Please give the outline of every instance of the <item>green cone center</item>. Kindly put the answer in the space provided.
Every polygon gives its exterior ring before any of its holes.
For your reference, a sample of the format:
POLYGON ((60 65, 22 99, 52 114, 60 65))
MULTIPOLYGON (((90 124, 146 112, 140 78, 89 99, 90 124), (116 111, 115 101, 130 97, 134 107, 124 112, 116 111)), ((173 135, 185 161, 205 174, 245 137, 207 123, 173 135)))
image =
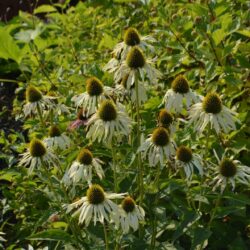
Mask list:
POLYGON ((180 75, 176 77, 172 83, 171 86, 174 91, 174 92, 182 94, 185 94, 189 92, 189 85, 187 80, 184 76, 180 75))
POLYGON ((117 116, 117 112, 115 107, 112 101, 106 100, 104 101, 103 101, 98 111, 99 117, 104 121, 110 121, 115 120, 117 116))
POLYGON ((132 47, 134 48, 131 48, 127 56, 126 61, 127 65, 131 68, 133 68, 135 69, 143 67, 145 64, 145 58, 142 51, 138 48, 136 47, 132 47))
POLYGON ((168 131, 164 128, 162 127, 158 127, 160 128, 157 128, 153 131, 152 138, 153 143, 158 146, 166 146, 169 142, 169 135, 168 131))
POLYGON ((209 93, 211 94, 207 94, 202 103, 203 110, 207 113, 217 114, 221 112, 222 108, 222 103, 220 97, 215 93, 209 93))
POLYGON ((164 127, 167 128, 172 124, 173 120, 173 115, 165 109, 162 109, 159 114, 158 117, 158 119, 159 125, 164 127))
POLYGON ((134 28, 128 28, 125 33, 124 37, 124 41, 127 45, 132 46, 138 45, 140 42, 140 37, 138 31, 134 28))
POLYGON ((41 157, 45 155, 46 153, 46 149, 43 143, 43 142, 38 139, 34 138, 36 139, 32 139, 32 142, 31 140, 29 148, 31 156, 36 157, 41 157))
POLYGON ((220 171, 221 175, 228 178, 231 177, 235 176, 235 175, 237 171, 236 165, 234 164, 232 160, 228 159, 224 159, 220 164, 220 171))
POLYGON ((29 86, 26 91, 26 99, 27 101, 33 103, 31 102, 36 102, 42 99, 42 95, 40 91, 36 88, 33 86, 29 86))
POLYGON ((180 146, 177 150, 176 153, 177 159, 183 162, 187 163, 191 161, 192 159, 192 152, 190 148, 184 146, 180 146))
POLYGON ((128 213, 131 212, 133 212, 135 208, 135 202, 131 197, 127 197, 122 201, 122 205, 121 203, 123 209, 128 213))
POLYGON ((50 127, 49 132, 49 136, 52 137, 56 137, 61 135, 61 132, 58 126, 54 125, 50 127))
POLYGON ((92 163, 93 157, 92 153, 87 149, 83 148, 85 149, 82 149, 79 153, 77 157, 78 162, 80 162, 82 164, 86 165, 90 165, 92 163))
POLYGON ((90 77, 92 78, 87 79, 86 84, 86 89, 87 93, 91 96, 98 96, 102 94, 103 92, 103 85, 99 79, 95 77, 90 77))
POLYGON ((95 205, 101 204, 105 199, 105 196, 103 188, 99 185, 98 184, 95 184, 91 185, 87 191, 87 198, 89 203, 95 205))

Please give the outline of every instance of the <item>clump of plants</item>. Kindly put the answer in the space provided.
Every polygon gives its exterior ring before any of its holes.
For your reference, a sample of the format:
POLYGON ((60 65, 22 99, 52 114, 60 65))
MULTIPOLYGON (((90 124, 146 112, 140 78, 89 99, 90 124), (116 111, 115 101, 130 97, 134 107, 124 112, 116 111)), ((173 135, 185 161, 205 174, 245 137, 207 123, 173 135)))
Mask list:
MULTIPOLYGON (((5 141, 4 156, 9 158, 13 145, 15 153, 8 167, 1 172, 0 179, 6 181, 3 185, 1 240, 4 247, 28 247, 33 249, 140 249, 222 249, 226 239, 235 247, 246 249, 249 242, 249 206, 250 170, 246 153, 245 141, 239 138, 246 138, 247 112, 244 107, 248 101, 244 97, 246 90, 245 81, 247 77, 241 52, 238 48, 244 39, 237 40, 237 36, 248 36, 241 19, 229 19, 221 3, 191 4, 168 8, 168 4, 158 1, 160 13, 153 12, 156 3, 151 2, 137 5, 142 17, 130 14, 131 6, 124 10, 129 19, 127 26, 124 20, 111 31, 114 22, 108 21, 104 25, 105 34, 101 41, 101 30, 93 14, 103 20, 108 17, 117 20, 112 14, 123 11, 119 3, 117 9, 109 4, 93 7, 91 3, 81 3, 75 8, 67 10, 68 16, 48 7, 47 25, 32 15, 31 29, 18 28, 14 36, 18 45, 28 51, 16 62, 20 70, 17 93, 22 97, 15 100, 13 113, 15 119, 23 122, 20 134, 5 141), (240 93, 235 93, 230 82, 241 78, 240 93), (112 38, 122 29, 121 41, 112 38), (29 74, 23 66, 27 64, 27 60, 31 62, 29 74), (236 240, 231 240, 235 228, 238 232, 236 240), (142 27, 139 23, 141 17, 147 24, 142 27), (168 17, 167 25, 163 23, 165 13, 168 17), (230 61, 231 54, 235 53, 235 62, 230 61), (82 24, 86 24, 86 32, 80 29, 82 24), (222 39, 216 27, 220 24, 221 32, 222 39), (202 40, 208 42, 209 46, 202 45, 202 40), (218 237, 224 229, 225 233, 222 238, 218 237), (82 18, 81 13, 86 13, 86 19, 82 18), (143 36, 145 30, 151 34, 143 36), (51 46, 43 45, 46 40, 51 46)), ((233 11, 232 3, 226 1, 227 8, 233 11)), ((245 13, 243 3, 239 11, 245 13)))

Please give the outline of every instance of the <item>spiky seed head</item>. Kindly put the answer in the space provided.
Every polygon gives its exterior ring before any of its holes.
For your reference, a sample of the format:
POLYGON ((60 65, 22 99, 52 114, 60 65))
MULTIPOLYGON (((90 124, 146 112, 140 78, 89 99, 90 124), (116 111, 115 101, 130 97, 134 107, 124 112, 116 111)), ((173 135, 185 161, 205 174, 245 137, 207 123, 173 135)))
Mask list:
POLYGON ((46 153, 46 148, 42 141, 36 138, 35 138, 33 139, 32 139, 29 146, 29 150, 32 157, 41 157, 45 155, 46 153))
POLYGON ((61 135, 61 132, 59 127, 55 125, 52 125, 49 129, 49 136, 52 137, 56 137, 61 135))
POLYGON ((234 164, 232 160, 226 158, 222 160, 219 167, 220 171, 220 174, 225 177, 228 178, 235 176, 236 172, 237 172, 237 168, 235 164, 234 164))
POLYGON ((42 99, 42 94, 37 88, 33 86, 29 86, 26 90, 26 99, 27 101, 33 103, 31 102, 36 102, 42 99))
POLYGON ((104 121, 111 121, 116 119, 117 115, 117 111, 115 106, 113 102, 109 100, 104 100, 101 104, 98 110, 99 117, 104 121))
POLYGON ((127 29, 124 36, 124 41, 127 45, 132 46, 138 45, 140 42, 140 37, 138 31, 134 28, 131 27, 127 29))
POLYGON ((88 78, 86 82, 86 89, 87 93, 91 96, 98 96, 102 94, 103 92, 103 86, 102 82, 99 79, 95 77, 90 77, 92 78, 88 78))
POLYGON ((89 203, 95 205, 101 204, 105 199, 105 196, 103 188, 99 185, 97 184, 93 184, 88 188, 87 193, 87 198, 89 203))
POLYGON ((171 85, 171 86, 174 91, 174 92, 182 94, 185 94, 189 92, 189 85, 187 79, 182 75, 178 75, 173 81, 171 85))
POLYGON ((129 67, 135 69, 140 68, 144 66, 146 61, 142 51, 137 47, 132 47, 134 48, 131 48, 126 58, 126 62, 129 67))
POLYGON ((158 117, 158 122, 160 126, 167 128, 171 125, 174 119, 173 115, 165 109, 161 109, 163 110, 160 110, 158 117))
POLYGON ((168 144, 170 139, 169 138, 169 134, 167 130, 168 129, 166 129, 162 127, 159 127, 157 128, 153 131, 152 138, 153 143, 157 146, 162 146, 162 147, 167 145, 168 144))
POLYGON ((136 204, 133 198, 129 197, 125 197, 127 198, 124 198, 121 205, 124 211, 128 213, 131 212, 133 212, 135 208, 136 204))
POLYGON ((207 113, 217 114, 221 112, 222 108, 222 103, 220 98, 218 94, 216 93, 210 93, 206 95, 206 96, 203 100, 202 104, 203 110, 207 113))
POLYGON ((191 161, 192 159, 192 151, 191 149, 187 147, 182 145, 183 146, 178 147, 177 151, 176 152, 177 159, 183 162, 187 163, 191 161))
POLYGON ((91 164, 93 159, 93 155, 90 150, 89 150, 85 148, 82 148, 77 157, 77 161, 81 163, 82 164, 86 165, 90 165, 91 164))

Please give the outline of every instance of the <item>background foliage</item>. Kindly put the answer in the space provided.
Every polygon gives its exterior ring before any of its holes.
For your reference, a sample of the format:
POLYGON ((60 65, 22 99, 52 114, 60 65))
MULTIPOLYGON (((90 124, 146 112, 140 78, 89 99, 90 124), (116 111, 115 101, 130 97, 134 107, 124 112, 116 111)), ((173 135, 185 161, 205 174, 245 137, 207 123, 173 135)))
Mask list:
MULTIPOLYGON (((150 89, 149 98, 142 113, 146 135, 156 126, 156 115, 163 96, 175 76, 184 72, 192 88, 203 95, 212 90, 223 95, 224 104, 237 110, 241 123, 236 130, 219 138, 210 133, 207 148, 205 135, 197 140, 192 130, 186 128, 178 134, 178 141, 196 145, 198 153, 208 160, 214 161, 213 148, 220 154, 228 147, 234 155, 246 165, 250 166, 249 149, 250 120, 249 107, 249 74, 250 36, 249 25, 250 15, 248 2, 243 0, 193 1, 134 1, 124 0, 104 1, 99 0, 80 3, 75 7, 66 8, 67 4, 50 6, 46 5, 38 7, 32 15, 23 12, 6 24, 0 23, 0 75, 2 88, 17 84, 14 97, 13 110, 9 113, 10 106, 2 106, 0 116, 2 125, 0 142, 1 150, 0 157, 2 166, 0 166, 1 198, 0 231, 6 232, 4 249, 28 249, 28 245, 32 245, 36 250, 47 246, 51 249, 79 249, 62 212, 62 207, 48 191, 45 183, 38 178, 30 179, 22 168, 17 168, 18 154, 24 150, 29 139, 35 136, 41 137, 48 132, 39 126, 39 121, 35 119, 24 121, 21 115, 25 89, 30 84, 37 86, 45 93, 55 92, 67 106, 72 106, 70 99, 74 94, 84 92, 86 78, 93 75, 101 79, 106 85, 113 86, 113 76, 101 70, 111 57, 111 52, 115 44, 122 40, 124 31, 128 26, 136 27, 142 35, 150 34, 158 40, 155 45, 157 61, 157 66, 163 74, 160 84, 150 89), (38 19, 34 14, 47 13, 45 20, 38 19), (59 213, 58 217, 50 218, 53 213, 59 213)), ((147 249, 149 239, 152 233, 150 225, 153 216, 157 217, 157 235, 158 249, 195 249, 208 239, 207 249, 250 249, 250 188, 238 186, 235 192, 226 191, 211 227, 207 226, 214 204, 216 195, 197 179, 188 189, 184 181, 179 178, 168 179, 163 171, 160 184, 161 192, 154 211, 149 208, 158 194, 149 176, 145 187, 146 195, 143 206, 146 211, 145 237, 140 240, 137 233, 124 236, 122 242, 123 249, 147 249), (190 208, 187 202, 187 196, 191 196, 196 203, 201 203, 203 208, 202 214, 190 208), (206 190, 204 196, 201 189, 206 190)), ((119 191, 129 191, 132 195, 136 195, 135 172, 128 167, 134 154, 126 144, 120 147, 119 162, 120 166, 119 181, 119 191)), ((78 229, 82 248, 91 249, 103 249, 103 233, 100 228, 91 226, 87 229, 78 229)), ((86 144, 85 133, 82 129, 71 134, 74 144, 69 153, 65 152, 64 170, 74 160, 79 148, 86 144)), ((74 108, 69 116, 60 116, 58 121, 65 130, 70 122, 75 119, 75 111, 74 108)), ((112 158, 108 150, 99 145, 94 149, 97 156, 101 156, 108 161, 112 158)), ((55 195, 61 196, 57 174, 54 169, 51 174, 55 188, 55 195)), ((107 166, 105 179, 102 183, 104 187, 112 187, 112 175, 107 166)), ((78 197, 85 194, 78 189, 78 197)))

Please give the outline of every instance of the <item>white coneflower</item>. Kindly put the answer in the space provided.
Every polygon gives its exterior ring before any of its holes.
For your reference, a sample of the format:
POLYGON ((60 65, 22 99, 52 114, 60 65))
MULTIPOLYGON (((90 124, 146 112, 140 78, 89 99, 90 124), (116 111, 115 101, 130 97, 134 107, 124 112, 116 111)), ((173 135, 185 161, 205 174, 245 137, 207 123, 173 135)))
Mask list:
POLYGON ((147 48, 152 51, 154 51, 154 47, 149 43, 151 43, 155 42, 155 39, 153 37, 149 36, 140 36, 138 32, 135 28, 129 27, 125 32, 124 37, 124 41, 120 43, 117 44, 114 49, 113 53, 116 58, 120 60, 124 60, 126 57, 130 49, 136 46, 140 47, 142 50, 146 50, 147 48))
POLYGON ((175 142, 171 139, 167 130, 168 129, 166 129, 162 127, 157 127, 153 132, 147 140, 142 144, 138 150, 138 151, 142 152, 142 157, 144 158, 148 158, 149 164, 151 166, 156 166, 159 162, 162 167, 165 163, 166 159, 168 159, 173 156, 174 156, 176 147, 175 142))
POLYGON ((219 134, 223 130, 226 134, 231 130, 236 130, 235 121, 241 122, 232 115, 238 114, 223 105, 219 96, 215 93, 208 93, 201 103, 194 104, 191 108, 189 117, 190 119, 189 124, 194 123, 194 129, 201 133, 206 127, 210 122, 210 127, 215 129, 216 133, 219 134))
POLYGON ((79 215, 79 224, 85 223, 87 227, 92 219, 93 219, 95 226, 97 221, 103 224, 105 220, 109 223, 111 213, 118 213, 119 209, 118 205, 111 201, 111 199, 120 199, 124 197, 126 193, 119 194, 113 193, 106 193, 100 185, 94 184, 89 187, 89 188, 85 197, 83 197, 79 200, 71 204, 66 206, 67 208, 67 214, 71 211, 76 208, 78 208, 76 212, 74 212, 73 216, 79 215))
POLYGON ((121 212, 114 215, 113 219, 116 223, 116 227, 117 226, 121 225, 122 230, 125 234, 129 232, 130 226, 134 231, 138 230, 139 226, 139 222, 145 221, 144 220, 145 213, 143 209, 143 208, 136 204, 133 198, 132 198, 128 196, 124 198, 120 206, 121 208, 121 212))
POLYGON ((171 89, 168 90, 165 95, 163 99, 163 103, 165 103, 165 105, 166 109, 172 111, 176 113, 181 113, 182 110, 184 106, 185 105, 188 110, 191 105, 200 101, 200 97, 192 91, 189 87, 189 85, 187 79, 182 75, 178 75, 174 80, 171 85, 171 89))
POLYGON ((176 155, 176 164, 177 168, 183 168, 186 175, 186 177, 189 181, 192 177, 194 172, 194 168, 196 168, 201 176, 203 173, 202 161, 199 155, 197 154, 192 153, 192 151, 190 148, 183 146, 181 146, 177 148, 176 155))
POLYGON ((61 133, 61 131, 58 126, 54 125, 52 125, 49 129, 49 137, 48 137, 43 140, 47 147, 57 149, 65 150, 65 149, 70 147, 71 143, 71 141, 70 139, 65 133, 61 133))
POLYGON ((127 81, 127 86, 128 90, 131 86, 135 86, 135 80, 140 76, 142 82, 144 83, 146 79, 147 78, 150 84, 156 83, 158 78, 160 78, 161 74, 157 69, 152 66, 153 62, 153 61, 148 59, 146 60, 144 56, 142 51, 137 47, 133 47, 129 52, 126 58, 126 61, 122 62, 121 65, 116 66, 111 64, 109 69, 105 69, 111 73, 115 72, 114 77, 116 83, 117 83, 121 82, 123 78, 128 76, 127 81))
MULTIPOLYGON (((130 102, 135 103, 137 102, 136 91, 135 86, 131 86, 130 88, 127 88, 127 83, 128 75, 122 79, 122 80, 121 84, 117 84, 114 90, 114 93, 121 102, 125 100, 128 101, 132 101, 130 102)), ((142 83, 143 82, 138 81, 138 100, 140 106, 148 100, 146 90, 142 83)))
POLYGON ((91 151, 86 148, 83 148, 79 153, 76 161, 73 162, 67 173, 73 182, 73 183, 77 183, 81 181, 87 181, 89 185, 90 183, 91 185, 92 177, 92 173, 94 169, 96 173, 101 180, 104 176, 104 173, 102 168, 101 165, 103 162, 97 158, 94 158, 92 153, 91 152, 91 151))
POLYGON ((121 105, 117 105, 117 108, 112 101, 108 100, 104 100, 101 104, 96 114, 93 115, 89 120, 87 124, 89 128, 86 137, 94 141, 102 142, 110 144, 113 138, 117 135, 123 135, 128 136, 130 132, 131 124, 131 120, 125 112, 121 105))
POLYGON ((215 176, 211 184, 213 185, 213 190, 214 190, 220 186, 221 194, 229 183, 232 185, 232 191, 233 189, 234 191, 236 182, 238 182, 245 185, 250 186, 250 167, 242 165, 240 161, 236 160, 233 159, 233 156, 229 157, 230 158, 225 157, 225 153, 223 156, 221 160, 220 160, 215 151, 214 151, 216 158, 218 162, 217 168, 214 174, 215 176))
POLYGON ((86 84, 86 92, 83 93, 79 95, 72 97, 72 101, 75 102, 76 106, 82 108, 87 111, 86 115, 88 116, 96 112, 100 103, 104 100, 107 99, 105 95, 105 90, 110 91, 109 87, 104 87, 102 83, 99 79, 95 77, 92 77, 87 79, 86 84))
POLYGON ((18 165, 21 166, 29 166, 29 174, 31 174, 34 168, 39 168, 43 165, 48 166, 52 166, 52 165, 56 166, 58 163, 58 159, 56 155, 54 155, 52 151, 43 144, 43 142, 38 139, 34 138, 30 143, 28 150, 24 153, 20 155, 22 155, 22 159, 20 161, 18 165))
POLYGON ((175 133, 176 129, 176 124, 174 120, 174 116, 169 112, 165 109, 161 109, 159 113, 157 118, 157 122, 159 127, 163 127, 167 129, 170 134, 171 135, 175 133))
POLYGON ((23 110, 25 117, 32 115, 38 114, 40 112, 39 116, 43 114, 41 112, 45 110, 46 109, 53 109, 54 105, 51 100, 55 98, 54 97, 44 96, 42 94, 38 89, 33 86, 29 86, 26 90, 26 98, 27 102, 24 106, 23 110))

